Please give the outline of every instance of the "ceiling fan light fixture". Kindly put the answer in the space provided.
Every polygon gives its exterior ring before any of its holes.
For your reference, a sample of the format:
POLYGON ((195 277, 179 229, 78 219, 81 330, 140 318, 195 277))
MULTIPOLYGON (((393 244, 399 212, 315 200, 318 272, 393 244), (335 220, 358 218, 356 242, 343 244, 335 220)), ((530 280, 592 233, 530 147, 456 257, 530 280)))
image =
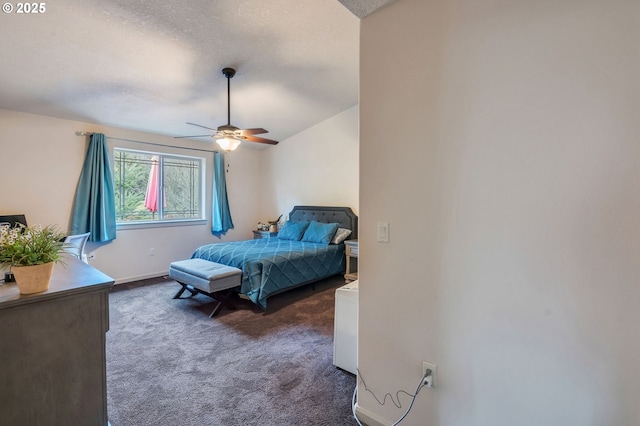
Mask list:
POLYGON ((218 144, 223 150, 227 152, 235 150, 240 144, 240 140, 235 139, 230 137, 225 137, 221 139, 217 139, 218 144))

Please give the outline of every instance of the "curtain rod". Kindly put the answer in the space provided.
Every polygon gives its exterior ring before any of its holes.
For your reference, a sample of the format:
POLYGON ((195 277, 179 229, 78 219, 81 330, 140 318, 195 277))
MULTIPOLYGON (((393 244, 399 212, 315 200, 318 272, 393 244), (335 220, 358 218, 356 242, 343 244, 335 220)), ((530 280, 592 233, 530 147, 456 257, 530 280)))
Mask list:
MULTIPOLYGON (((114 137, 104 136, 108 139, 118 140, 128 142, 144 144, 165 147, 175 148, 189 150, 208 152, 220 152, 217 150, 211 150, 178 146, 155 143, 128 139, 114 137)), ((93 132, 88 132, 78 131, 74 133, 78 136, 90 136, 94 134, 93 132)))

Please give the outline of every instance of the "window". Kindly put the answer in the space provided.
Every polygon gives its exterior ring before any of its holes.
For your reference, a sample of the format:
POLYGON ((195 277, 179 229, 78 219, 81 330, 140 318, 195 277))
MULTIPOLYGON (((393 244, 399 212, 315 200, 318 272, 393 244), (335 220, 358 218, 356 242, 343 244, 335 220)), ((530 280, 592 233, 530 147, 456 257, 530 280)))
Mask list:
POLYGON ((204 171, 204 159, 199 157, 191 157, 114 148, 114 188, 116 208, 116 218, 118 223, 169 222, 204 219, 203 203, 204 171))

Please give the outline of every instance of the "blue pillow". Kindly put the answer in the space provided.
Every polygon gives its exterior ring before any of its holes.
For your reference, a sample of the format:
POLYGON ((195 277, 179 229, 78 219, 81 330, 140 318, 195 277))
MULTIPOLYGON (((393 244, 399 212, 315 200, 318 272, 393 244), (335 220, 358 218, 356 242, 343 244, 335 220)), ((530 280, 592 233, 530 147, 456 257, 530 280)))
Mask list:
POLYGON ((286 240, 290 240, 299 241, 302 236, 309 225, 309 222, 304 222, 294 223, 290 221, 287 221, 278 232, 277 238, 286 240))
POLYGON ((329 243, 335 234, 338 228, 339 224, 337 223, 327 223, 311 222, 305 232, 303 236, 301 241, 316 243, 329 244, 329 243))

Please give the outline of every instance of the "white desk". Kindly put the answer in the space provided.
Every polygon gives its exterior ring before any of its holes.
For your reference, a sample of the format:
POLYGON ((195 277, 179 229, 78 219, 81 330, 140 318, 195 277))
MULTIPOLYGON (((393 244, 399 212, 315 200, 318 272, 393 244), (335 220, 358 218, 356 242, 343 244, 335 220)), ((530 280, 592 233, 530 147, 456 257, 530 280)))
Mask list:
POLYGON ((333 364, 342 369, 357 375, 357 350, 358 296, 358 280, 336 289, 335 300, 333 364))

